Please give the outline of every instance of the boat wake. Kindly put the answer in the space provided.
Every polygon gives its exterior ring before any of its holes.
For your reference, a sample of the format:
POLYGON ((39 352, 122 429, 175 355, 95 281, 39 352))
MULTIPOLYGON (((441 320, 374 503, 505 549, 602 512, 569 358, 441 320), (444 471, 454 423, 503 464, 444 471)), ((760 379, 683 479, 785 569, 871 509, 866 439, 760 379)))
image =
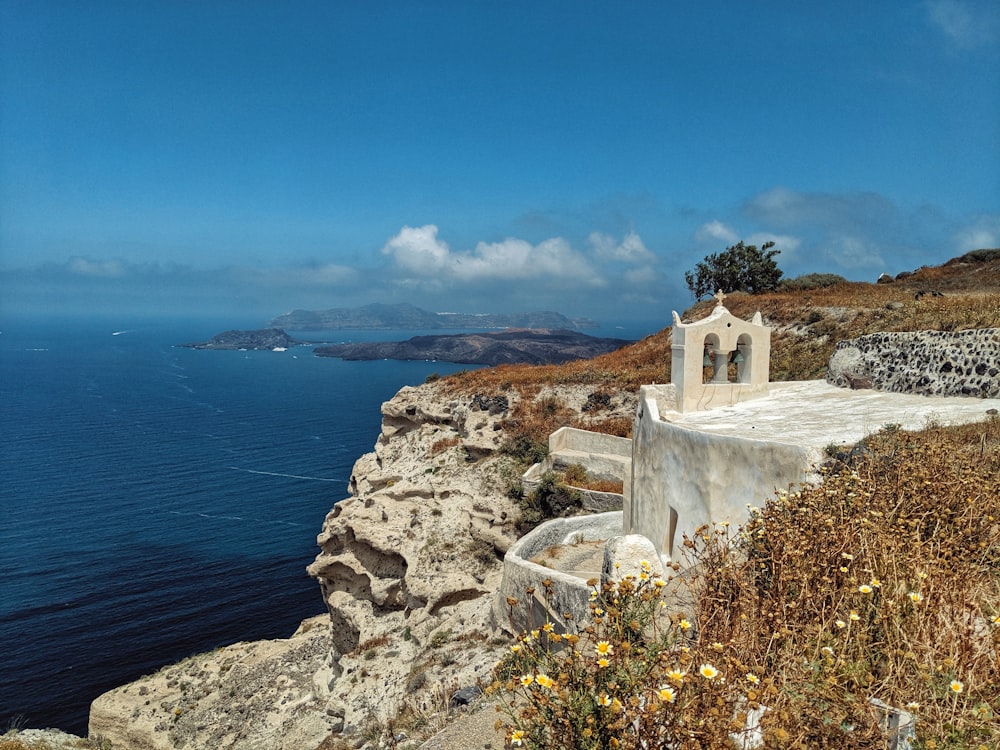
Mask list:
POLYGON ((254 470, 234 466, 230 466, 226 468, 252 474, 282 477, 298 479, 319 481, 328 482, 344 482, 345 480, 337 478, 324 478, 311 476, 297 475, 283 473, 254 470))
POLYGON ((166 513, 178 516, 188 517, 195 516, 207 519, 217 520, 249 522, 259 524, 270 523, 289 526, 301 526, 301 523, 271 519, 265 520, 254 518, 224 515, 214 515, 196 511, 186 512, 171 510, 166 513))

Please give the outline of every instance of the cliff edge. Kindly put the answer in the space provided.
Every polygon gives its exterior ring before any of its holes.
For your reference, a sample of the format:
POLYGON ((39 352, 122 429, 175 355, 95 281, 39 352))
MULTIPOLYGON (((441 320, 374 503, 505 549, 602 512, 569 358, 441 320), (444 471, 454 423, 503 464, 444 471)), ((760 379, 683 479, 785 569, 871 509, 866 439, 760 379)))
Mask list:
MULTIPOLYGON (((462 702, 475 695, 478 683, 489 683, 492 668, 507 647, 507 640, 497 637, 490 606, 502 578, 502 556, 516 539, 520 510, 506 492, 521 470, 502 450, 506 426, 523 399, 557 402, 567 416, 588 413, 595 389, 590 385, 548 385, 527 394, 516 389, 475 393, 438 380, 417 387, 405 387, 382 406, 382 426, 373 451, 359 458, 353 468, 347 498, 337 503, 327 516, 318 538, 320 553, 307 571, 319 581, 328 613, 306 621, 290 639, 236 644, 191 658, 100 696, 91 706, 90 738, 114 750, 284 750, 360 746, 390 725, 400 734, 399 717, 445 715, 453 701, 462 702)), ((635 396, 621 394, 601 411, 602 418, 617 416, 631 420, 636 406, 635 396)))

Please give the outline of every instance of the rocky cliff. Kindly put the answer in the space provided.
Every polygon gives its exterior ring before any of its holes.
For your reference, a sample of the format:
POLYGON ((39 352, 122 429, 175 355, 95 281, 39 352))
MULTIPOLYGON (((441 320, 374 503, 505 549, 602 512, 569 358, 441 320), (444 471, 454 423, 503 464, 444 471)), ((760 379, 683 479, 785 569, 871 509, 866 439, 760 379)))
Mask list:
POLYGON ((477 314, 430 312, 406 303, 390 304, 375 303, 355 308, 335 308, 316 311, 294 310, 274 318, 269 325, 296 330, 379 329, 398 330, 473 329, 518 327, 527 328, 560 328, 571 329, 596 328, 597 324, 592 320, 585 318, 570 319, 557 312, 541 311, 522 313, 485 313, 477 314))
MULTIPOLYGON (((319 580, 332 620, 328 712, 344 716, 346 727, 356 726, 373 713, 385 719, 410 704, 420 710, 432 709, 436 699, 489 678, 490 670, 506 646, 490 617, 491 602, 502 578, 502 556, 517 537, 518 508, 506 492, 519 470, 499 450, 504 439, 503 423, 519 397, 514 390, 501 395, 454 393, 445 382, 404 389, 382 407, 382 430, 374 450, 357 461, 352 474, 349 498, 337 504, 326 519, 318 541, 322 550, 308 571, 319 580)), ((543 388, 534 398, 554 397, 579 415, 593 387, 543 388)), ((625 397, 613 408, 631 418, 636 402, 625 397)))
MULTIPOLYGON (((500 449, 504 439, 503 424, 521 397, 516 390, 489 394, 452 391, 445 380, 403 389, 382 406, 382 427, 373 451, 359 458, 353 469, 347 498, 336 504, 326 518, 318 538, 321 551, 308 570, 319 581, 329 614, 307 621, 291 639, 237 644, 189 659, 99 697, 92 705, 89 734, 111 748, 134 750, 312 750, 332 736, 342 735, 352 746, 363 747, 374 726, 400 714, 423 715, 446 709, 456 691, 488 681, 491 669, 507 646, 491 620, 491 602, 502 578, 502 557, 517 536, 518 507, 506 492, 520 472, 500 449)), ((545 386, 530 397, 558 401, 569 414, 584 414, 593 386, 545 386)), ((633 416, 636 404, 634 395, 615 399, 601 416, 633 416)))
POLYGON ((289 336, 285 331, 279 328, 268 328, 253 330, 230 330, 216 335, 206 342, 180 344, 176 346, 186 348, 216 350, 281 350, 309 343, 289 336))
POLYGON ((498 365, 515 363, 536 364, 559 364, 578 359, 587 359, 616 350, 633 342, 621 339, 592 337, 575 331, 543 329, 511 329, 501 332, 445 335, 424 335, 397 342, 364 342, 328 345, 314 349, 318 356, 336 357, 348 360, 396 359, 401 360, 434 360, 466 364, 498 365))

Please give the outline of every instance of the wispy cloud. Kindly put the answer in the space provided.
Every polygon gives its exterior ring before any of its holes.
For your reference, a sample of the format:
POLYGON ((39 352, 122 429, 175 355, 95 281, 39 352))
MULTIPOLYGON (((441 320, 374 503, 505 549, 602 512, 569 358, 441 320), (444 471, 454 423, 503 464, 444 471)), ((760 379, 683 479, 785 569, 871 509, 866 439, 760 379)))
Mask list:
POLYGON ((1000 213, 980 216, 972 223, 960 229, 955 235, 955 242, 959 250, 963 253, 978 249, 990 249, 1000 247, 1000 213))
POLYGON ((712 252, 721 251, 723 242, 727 247, 733 245, 740 241, 759 247, 768 242, 774 242, 781 255, 779 260, 786 262, 794 260, 796 256, 796 252, 801 243, 801 239, 793 235, 762 231, 758 231, 743 235, 735 227, 720 220, 713 220, 702 225, 695 232, 694 239, 703 246, 712 246, 718 249, 712 252))
POLYGON ((78 256, 73 256, 66 265, 66 270, 73 274, 86 277, 113 278, 119 278, 125 276, 128 270, 125 262, 120 259, 102 260, 95 260, 78 256))
POLYGON ((967 0, 926 0, 925 5, 928 20, 931 26, 941 31, 950 42, 960 48, 969 49, 995 43, 1000 39, 1000 9, 995 2, 978 3, 967 0))
POLYGON ((740 238, 738 234, 733 228, 721 221, 717 220, 713 220, 700 226, 695 234, 695 239, 700 242, 721 241, 730 244, 737 242, 740 238))
POLYGON ((591 233, 588 239, 597 256, 604 259, 619 261, 632 264, 647 264, 655 261, 655 256, 645 245, 640 237, 633 231, 629 231, 620 243, 610 235, 597 232, 591 233))
POLYGON ((886 264, 877 245, 863 238, 845 236, 834 239, 830 244, 823 248, 822 254, 829 260, 846 270, 872 270, 885 268, 886 264))
POLYGON ((992 214, 975 217, 956 217, 933 205, 901 206, 881 194, 866 192, 839 193, 799 192, 783 187, 776 187, 752 197, 742 207, 743 215, 758 227, 773 228, 773 232, 759 231, 753 237, 774 239, 783 252, 782 262, 794 261, 798 271, 831 270, 853 276, 875 270, 900 271, 925 263, 941 262, 969 250, 1000 245, 1000 215, 992 214))
POLYGON ((263 288, 328 287, 338 287, 357 284, 360 280, 359 270, 346 266, 334 264, 313 263, 288 267, 264 268, 231 267, 227 273, 238 281, 263 288))
POLYGON ((892 202, 880 194, 867 192, 851 193, 822 193, 796 192, 783 187, 777 187, 752 197, 744 206, 744 211, 752 218, 780 228, 787 228, 810 224, 826 227, 866 226, 894 221, 898 216, 898 211, 892 202))

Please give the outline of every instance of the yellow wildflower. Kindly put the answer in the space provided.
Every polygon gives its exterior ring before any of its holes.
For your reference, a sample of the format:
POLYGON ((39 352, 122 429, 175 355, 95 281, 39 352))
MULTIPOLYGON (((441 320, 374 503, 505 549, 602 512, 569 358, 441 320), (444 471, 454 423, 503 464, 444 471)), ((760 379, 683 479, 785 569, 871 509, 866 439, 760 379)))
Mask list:
POLYGON ((921 602, 924 598, 922 594, 915 591, 911 591, 908 595, 911 601, 916 604, 921 602))
POLYGON ((535 676, 535 681, 542 687, 549 689, 551 689, 555 683, 555 681, 544 673, 540 673, 535 676))
POLYGON ((604 657, 602 657, 597 660, 598 667, 602 668, 606 668, 610 665, 610 661, 604 657))
POLYGON ((687 619, 683 619, 679 622, 679 626, 681 629, 686 631, 692 627, 691 623, 687 619))
POLYGON ((521 676, 520 681, 522 686, 526 687, 530 685, 534 682, 534 675, 526 674, 521 676))
POLYGON ((659 700, 664 703, 674 703, 676 696, 675 691, 671 688, 666 686, 661 686, 657 693, 659 700))
POLYGON ((847 624, 845 621, 837 619, 835 622, 836 627, 841 629, 845 628, 847 624))
POLYGON ((863 594, 868 594, 872 593, 873 589, 870 585, 863 584, 858 587, 858 591, 863 594))
POLYGON ((964 689, 964 685, 960 680, 955 679, 951 681, 949 686, 950 690, 955 693, 958 694, 962 693, 964 689))
POLYGON ((858 615, 857 611, 853 610, 852 609, 849 615, 849 619, 852 621, 856 621, 860 620, 860 616, 858 615))
POLYGON ((520 747, 523 743, 524 732, 521 730, 514 730, 512 733, 510 742, 514 746, 520 747))
POLYGON ((597 643, 595 647, 595 650, 599 656, 607 656, 613 654, 613 648, 611 644, 607 641, 602 640, 597 643))
POLYGON ((542 629, 543 630, 548 633, 553 631, 554 627, 553 623, 549 622, 546 622, 542 629))
POLYGON ((708 663, 705 663, 700 666, 699 671, 702 677, 711 680, 715 678, 718 674, 718 670, 712 665, 708 663))
POLYGON ((674 682, 679 683, 683 682, 684 676, 685 678, 685 673, 676 669, 671 671, 666 674, 667 678, 674 682))
POLYGON ((745 675, 745 679, 752 684, 755 685, 759 684, 760 680, 756 674, 752 673, 748 673, 745 675))
POLYGON ((612 699, 606 693, 602 693, 598 698, 599 705, 606 707, 612 705, 612 699))

